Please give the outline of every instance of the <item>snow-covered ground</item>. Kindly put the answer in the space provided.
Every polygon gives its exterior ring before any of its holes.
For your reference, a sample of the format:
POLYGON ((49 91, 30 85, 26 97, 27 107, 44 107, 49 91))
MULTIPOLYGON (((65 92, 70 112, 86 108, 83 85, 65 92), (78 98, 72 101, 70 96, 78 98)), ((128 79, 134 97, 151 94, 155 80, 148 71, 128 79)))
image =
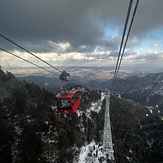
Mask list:
MULTIPOLYGON (((92 118, 90 116, 91 111, 97 112, 98 113, 101 109, 102 101, 103 101, 105 97, 105 93, 103 91, 101 94, 101 100, 100 98, 97 102, 93 103, 92 101, 91 106, 90 108, 86 110, 86 115, 88 118, 92 118)), ((84 112, 85 114, 85 112, 78 110, 76 112, 78 116, 81 116, 84 112)))
POLYGON ((101 162, 105 163, 106 161, 106 155, 103 153, 105 153, 103 147, 98 145, 99 144, 96 144, 94 140, 91 143, 81 147, 80 150, 79 158, 78 163, 92 163, 90 162, 96 163, 100 163, 100 160, 104 160, 101 162))
MULTIPOLYGON (((80 148, 80 152, 78 161, 74 162, 77 163, 92 163, 90 162, 96 163, 100 163, 102 161, 104 163, 106 163, 109 156, 108 157, 108 152, 111 152, 107 150, 104 150, 103 146, 99 144, 96 144, 94 140, 92 140, 92 142, 88 144, 86 144, 80 148)), ((88 118, 92 118, 90 116, 91 111, 97 112, 97 113, 101 110, 101 106, 103 101, 105 97, 105 93, 103 91, 101 94, 101 99, 94 103, 91 103, 91 105, 90 109, 87 109, 86 115, 88 118)), ((78 115, 82 114, 80 113, 82 112, 78 113, 78 115)))

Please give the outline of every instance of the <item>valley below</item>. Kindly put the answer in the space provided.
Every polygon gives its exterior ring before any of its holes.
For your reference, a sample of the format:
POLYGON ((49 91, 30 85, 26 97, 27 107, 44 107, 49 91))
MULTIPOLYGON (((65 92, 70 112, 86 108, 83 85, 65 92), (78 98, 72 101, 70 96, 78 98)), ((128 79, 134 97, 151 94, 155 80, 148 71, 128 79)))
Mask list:
MULTIPOLYGON (((79 163, 83 162, 87 163, 91 162, 104 163, 111 162, 107 156, 103 154, 102 149, 105 107, 105 100, 102 95, 105 89, 111 90, 113 79, 104 80, 105 76, 106 70, 99 70, 99 76, 92 70, 76 70, 74 77, 89 88, 83 88, 80 93, 81 105, 75 115, 60 115, 57 109, 55 98, 60 89, 60 83, 58 79, 53 77, 32 75, 30 76, 16 77, 10 72, 4 73, 1 69, 0 74, 0 132, 2 133, 0 137, 0 162, 33 162, 79 163), (94 73, 99 80, 93 79, 94 73), (86 76, 82 78, 82 73, 86 76), (79 78, 76 74, 81 75, 79 78), (101 72, 104 75, 100 76, 101 72)), ((133 72, 126 70, 123 74, 128 74, 127 77, 117 79, 114 91, 111 93, 110 104, 110 112, 111 124, 115 162, 119 163, 124 162, 131 162, 140 163, 144 162, 151 163, 158 163, 163 161, 163 77, 163 73, 153 73, 145 75, 131 76, 133 72)), ((110 70, 109 73, 110 76, 114 71, 110 70)))

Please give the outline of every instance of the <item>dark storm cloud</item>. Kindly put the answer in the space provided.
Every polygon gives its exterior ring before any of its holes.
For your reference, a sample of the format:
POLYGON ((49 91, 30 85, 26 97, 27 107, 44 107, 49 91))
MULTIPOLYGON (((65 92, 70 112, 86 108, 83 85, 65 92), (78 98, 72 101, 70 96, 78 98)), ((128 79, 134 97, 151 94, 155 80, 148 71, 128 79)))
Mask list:
MULTIPOLYGON (((0 11, 0 18, 1 22, 0 31, 3 34, 14 40, 33 51, 38 52, 46 52, 55 50, 55 47, 50 46, 48 41, 50 40, 57 43, 64 42, 68 42, 72 47, 72 51, 75 49, 79 51, 81 50, 86 51, 84 50, 92 51, 93 47, 100 46, 108 48, 112 50, 117 49, 116 43, 109 40, 104 36, 104 32, 101 26, 109 25, 113 25, 118 26, 121 31, 123 30, 124 22, 126 16, 129 0, 99 0, 53 0, 27 0, 29 1, 15 0, 9 1, 5 0, 3 1, 1 0, 0 11), (86 46, 87 48, 83 49, 79 47, 86 46)), ((151 30, 159 27, 163 25, 162 8, 163 4, 163 0, 144 0, 139 2, 139 6, 133 26, 131 35, 135 35, 139 37, 146 34, 151 30)))
POLYGON ((95 45, 98 39, 102 37, 103 35, 102 31, 99 29, 94 20, 92 20, 92 14, 89 15, 89 4, 85 2, 81 1, 74 1, 70 0, 66 1, 60 0, 56 1, 47 0, 49 1, 37 0, 24 1, 20 0, 14 0, 12 1, 2 1, 0 9, 0 18, 2 21, 1 32, 11 38, 16 39, 21 42, 26 41, 26 45, 27 43, 32 41, 38 44, 43 45, 43 40, 51 40, 57 42, 70 42, 72 46, 77 47, 81 45, 95 45))
POLYGON ((136 15, 132 30, 132 34, 134 34, 140 37, 143 37, 145 35, 150 34, 151 31, 157 29, 161 27, 162 29, 163 25, 163 17, 161 16, 163 13, 162 7, 163 5, 163 1, 161 0, 154 0, 156 1, 150 0, 144 0, 139 2, 139 6, 136 15))

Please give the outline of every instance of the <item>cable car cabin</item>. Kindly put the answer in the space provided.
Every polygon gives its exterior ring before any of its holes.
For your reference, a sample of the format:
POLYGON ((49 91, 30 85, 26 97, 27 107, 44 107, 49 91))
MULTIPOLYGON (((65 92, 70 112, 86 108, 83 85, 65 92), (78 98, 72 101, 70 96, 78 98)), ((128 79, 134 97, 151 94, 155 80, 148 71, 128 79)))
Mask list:
POLYGON ((70 114, 75 113, 78 108, 79 108, 80 104, 80 99, 78 94, 78 90, 70 90, 68 91, 67 91, 63 93, 61 93, 56 96, 57 100, 57 105, 58 111, 62 114, 70 114))

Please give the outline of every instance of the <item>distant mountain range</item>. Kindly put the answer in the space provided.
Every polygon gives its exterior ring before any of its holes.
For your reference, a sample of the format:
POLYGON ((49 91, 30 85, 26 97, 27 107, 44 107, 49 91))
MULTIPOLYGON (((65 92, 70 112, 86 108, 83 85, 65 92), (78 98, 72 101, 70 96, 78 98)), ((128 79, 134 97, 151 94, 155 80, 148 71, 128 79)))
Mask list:
MULTIPOLYGON (((143 77, 132 76, 125 79, 116 78, 116 83, 115 81, 111 79, 103 82, 103 80, 95 80, 87 81, 86 77, 85 80, 83 84, 91 88, 104 90, 107 89, 112 90, 113 84, 113 82, 115 82, 114 88, 113 90, 115 94, 120 94, 122 98, 131 99, 135 101, 143 103, 143 104, 159 108, 161 110, 163 110, 163 73, 152 73, 154 74, 149 74, 143 77)), ((32 83, 32 82, 37 84, 41 87, 46 89, 49 91, 55 92, 60 89, 60 81, 56 78, 50 78, 42 76, 29 76, 25 77, 17 78, 22 81, 25 80, 28 82, 32 83)), ((82 79, 81 81, 79 77, 78 79, 82 84, 82 79)))
POLYGON ((18 80, 22 81, 24 80, 29 83, 34 83, 40 86, 40 87, 52 92, 56 92, 57 90, 59 93, 60 87, 61 82, 57 79, 59 78, 53 77, 54 78, 42 76, 35 76, 31 75, 29 76, 21 77, 17 77, 18 80))
MULTIPOLYGON (((163 111, 163 73, 153 73, 155 74, 150 74, 140 78, 135 76, 124 79, 117 79, 114 86, 114 89, 113 89, 116 94, 120 94, 122 98, 131 99, 135 101, 140 102, 146 105, 152 106, 158 108, 163 111)), ((101 84, 102 88, 112 89, 112 82, 114 82, 112 79, 101 84)))

